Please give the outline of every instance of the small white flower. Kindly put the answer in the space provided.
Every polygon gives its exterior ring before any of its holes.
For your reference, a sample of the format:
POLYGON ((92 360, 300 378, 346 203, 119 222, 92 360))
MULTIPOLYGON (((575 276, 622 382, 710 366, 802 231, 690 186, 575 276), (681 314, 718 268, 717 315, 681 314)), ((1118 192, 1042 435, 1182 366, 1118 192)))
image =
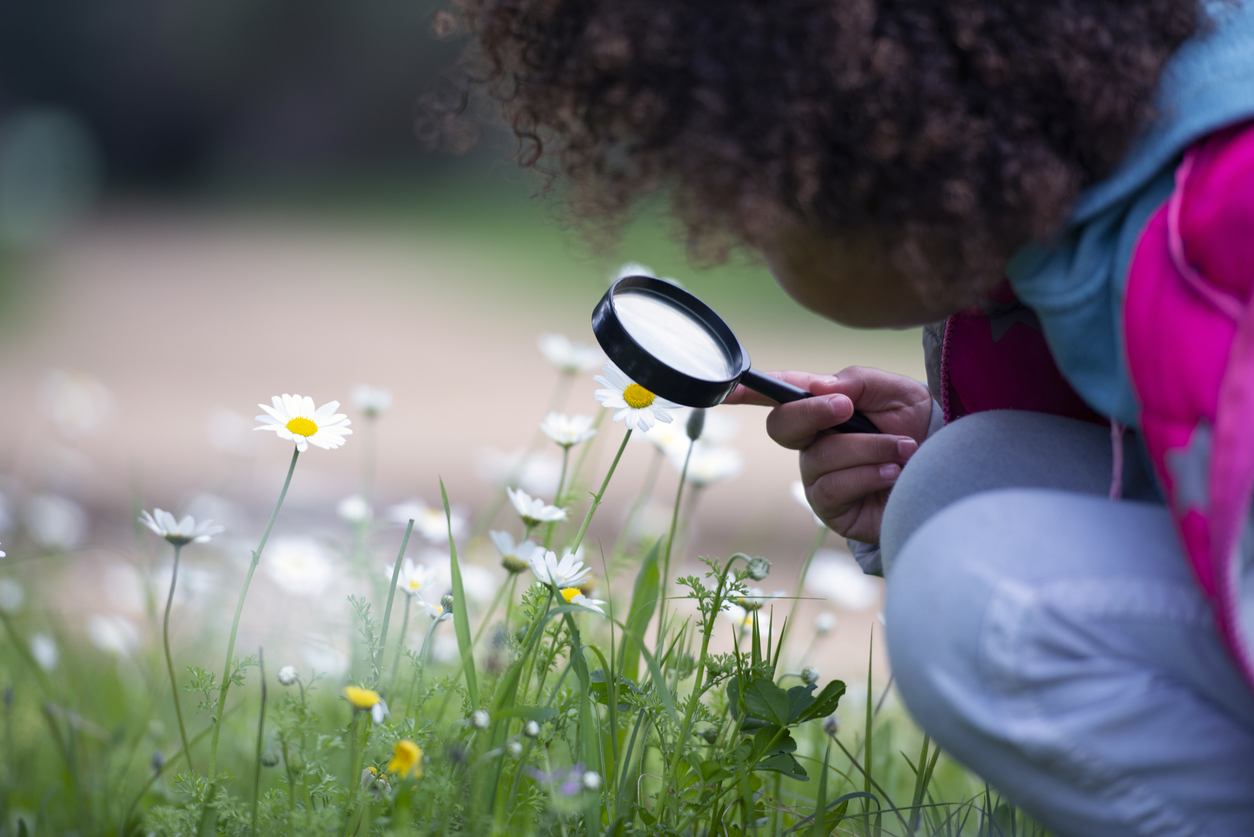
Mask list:
POLYGON ((415 597, 414 600, 423 611, 434 621, 445 621, 452 618, 453 614, 450 607, 446 607, 443 597, 439 603, 432 604, 421 597, 415 597))
POLYGON ((806 496, 804 484, 799 479, 791 484, 791 489, 792 495, 796 501, 810 513, 816 525, 820 527, 826 527, 824 521, 815 514, 806 496))
POLYGON ((455 509, 451 509, 448 519, 442 507, 438 508, 429 507, 420 499, 413 499, 389 508, 388 519, 401 526, 406 526, 409 520, 413 518, 415 531, 429 543, 438 544, 448 544, 450 521, 454 540, 459 539, 465 530, 466 522, 465 517, 455 509))
POLYGON ((57 370, 50 373, 45 381, 42 394, 45 409, 50 419, 65 436, 72 438, 93 432, 103 425, 112 410, 113 396, 104 384, 90 374, 57 370))
POLYGON ((303 536, 284 536, 274 540, 268 550, 262 565, 270 579, 286 592, 295 596, 312 598, 322 593, 331 582, 334 574, 334 568, 322 544, 314 538, 303 536))
POLYGON ((542 499, 535 498, 520 489, 507 488, 507 494, 511 503, 526 525, 532 527, 548 522, 563 521, 567 519, 567 513, 565 509, 546 504, 542 499))
POLYGON ((286 665, 279 669, 276 676, 279 683, 284 686, 290 686, 296 682, 298 678, 297 671, 294 666, 286 665))
POLYGON ((473 727, 478 730, 486 730, 490 724, 490 714, 485 710, 480 709, 473 712, 470 719, 473 727))
POLYGON ((507 753, 511 759, 516 760, 522 756, 523 746, 518 740, 511 740, 506 744, 507 753))
POLYGON ((1 550, 0 551, 0 558, 2 558, 7 557, 7 553, 5 551, 1 550))
POLYGON ((805 579, 805 589, 828 598, 833 603, 850 610, 865 610, 873 606, 880 596, 880 583, 867 575, 850 555, 830 549, 822 549, 815 555, 805 579))
POLYGON ((381 724, 390 714, 386 701, 381 698, 370 708, 371 718, 375 724, 381 724))
POLYGON ((354 406, 369 417, 375 417, 391 408, 393 401, 393 395, 389 389, 372 387, 366 384, 358 384, 352 389, 351 398, 354 406))
POLYGON ((87 513, 74 501, 54 494, 41 494, 30 498, 25 505, 24 522, 27 530, 33 540, 42 547, 50 549, 68 549, 78 546, 86 536, 88 525, 87 513))
POLYGON ((687 481, 695 485, 702 486, 710 485, 737 476, 743 469, 743 459, 739 452, 727 447, 716 447, 697 441, 693 446, 691 457, 687 457, 687 451, 673 450, 670 456, 671 462, 677 473, 682 471, 685 459, 688 458, 687 481))
POLYGON ((223 527, 208 519, 202 521, 198 524, 191 515, 185 515, 181 520, 177 520, 174 515, 157 507, 152 514, 144 510, 139 520, 143 525, 172 544, 180 546, 190 543, 206 543, 214 537, 224 531, 223 527))
POLYGON ((138 631, 130 621, 124 618, 112 615, 92 614, 87 620, 87 630, 90 641, 101 650, 121 656, 129 656, 137 650, 140 640, 138 631))
POLYGON ((272 397, 272 406, 258 405, 267 414, 257 416, 256 420, 264 423, 254 430, 272 430, 282 439, 294 441, 299 452, 305 452, 310 444, 329 450, 342 446, 346 441, 345 437, 353 432, 348 426, 351 422, 344 414, 335 412, 339 407, 339 401, 332 401, 316 408, 313 399, 307 396, 284 394, 272 397))
POLYGON ((612 361, 608 361, 603 368, 604 375, 595 376, 594 380, 603 386, 594 393, 597 401, 604 407, 615 411, 612 417, 614 422, 624 422, 629 429, 647 431, 657 423, 669 423, 673 420, 669 412, 678 406, 658 396, 632 381, 612 361))
POLYGON ((814 629, 817 634, 821 636, 829 634, 836 628, 837 620, 836 616, 829 612, 825 611, 816 615, 814 622, 814 629))
POLYGON ((507 532, 496 530, 490 530, 489 535, 501 556, 502 566, 513 575, 528 569, 532 554, 540 547, 530 540, 526 540, 516 545, 512 536, 507 532))
MULTIPOLYGON (((415 562, 408 558, 404 558, 397 579, 397 589, 413 597, 419 596, 423 590, 431 588, 434 579, 434 574, 428 566, 415 562)), ((389 582, 395 569, 395 565, 384 565, 383 570, 389 582)))
POLYGON ((540 725, 535 720, 527 720, 523 727, 523 733, 526 737, 534 739, 538 737, 540 733, 540 725))
POLYGON ((591 575, 591 570, 584 567, 583 563, 568 552, 559 561, 555 553, 551 551, 536 550, 532 555, 530 561, 532 571, 538 580, 547 585, 555 586, 560 589, 569 588, 579 588, 591 575))
POLYGON ((723 613, 731 622, 737 626, 739 632, 743 633, 752 630, 755 614, 758 622, 760 635, 765 636, 771 631, 771 616, 768 612, 749 609, 730 603, 724 603, 723 613))
POLYGON ((588 771, 583 773, 581 779, 581 783, 584 789, 590 791, 598 791, 602 785, 602 780, 599 774, 595 771, 588 771))
POLYGON ((542 334, 538 339, 538 347, 551 364, 564 373, 573 374, 593 369, 600 363, 603 356, 597 348, 577 341, 572 341, 564 335, 556 334, 542 334))
POLYGON ((46 671, 51 671, 55 669, 59 660, 59 650, 53 638, 44 633, 37 633, 31 636, 29 644, 32 656, 40 667, 46 671))
POLYGON ((7 613, 14 613, 20 608, 24 600, 24 591, 22 587, 17 581, 7 578, 0 578, 0 611, 7 613))
POLYGON ((605 601, 593 599, 584 596, 579 588, 575 587, 565 587, 560 592, 567 603, 584 607, 596 612, 604 617, 606 614, 601 606, 606 604, 605 601))
POLYGON ((373 510, 370 503, 362 496, 354 494, 344 498, 337 504, 337 515, 342 519, 351 524, 363 523, 373 518, 373 510))
POLYGON ((588 440, 597 434, 597 430, 592 427, 593 421, 591 417, 583 415, 568 416, 551 411, 540 425, 541 431, 553 441, 564 448, 568 448, 574 445, 588 440))

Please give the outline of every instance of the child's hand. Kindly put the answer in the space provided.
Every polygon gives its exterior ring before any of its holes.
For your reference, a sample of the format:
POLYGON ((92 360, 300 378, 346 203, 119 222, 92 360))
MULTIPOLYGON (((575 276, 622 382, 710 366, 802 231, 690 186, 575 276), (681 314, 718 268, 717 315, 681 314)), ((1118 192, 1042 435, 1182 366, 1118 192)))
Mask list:
POLYGON ((775 372, 767 373, 813 393, 816 397, 781 405, 740 385, 724 403, 774 406, 766 422, 767 433, 781 446, 800 451, 800 473, 811 508, 830 528, 844 536, 870 543, 878 543, 885 501, 903 466, 926 436, 931 418, 932 398, 927 388, 911 378, 871 368, 850 367, 833 376, 800 372, 775 372), (850 418, 856 408, 868 416, 882 431, 881 435, 838 433, 830 429, 850 418))

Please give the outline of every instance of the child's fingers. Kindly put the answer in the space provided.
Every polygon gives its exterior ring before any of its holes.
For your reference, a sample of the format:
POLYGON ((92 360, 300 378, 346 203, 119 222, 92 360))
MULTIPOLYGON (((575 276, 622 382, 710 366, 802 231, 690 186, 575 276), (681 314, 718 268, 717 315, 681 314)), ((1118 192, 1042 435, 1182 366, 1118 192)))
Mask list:
POLYGON ((900 476, 901 466, 895 463, 879 463, 848 468, 823 474, 808 487, 807 496, 816 514, 825 521, 841 516, 857 503, 876 492, 892 487, 900 476))
POLYGON ((867 465, 877 465, 887 463, 905 464, 918 448, 918 443, 911 438, 887 435, 863 434, 831 434, 820 438, 804 450, 800 458, 800 472, 803 483, 810 484, 826 473, 867 465))
POLYGON ((782 405, 771 411, 767 418, 766 427, 768 434, 777 444, 790 449, 803 449, 812 444, 818 434, 848 420, 854 413, 853 404, 847 396, 838 394, 827 396, 817 396, 782 405))

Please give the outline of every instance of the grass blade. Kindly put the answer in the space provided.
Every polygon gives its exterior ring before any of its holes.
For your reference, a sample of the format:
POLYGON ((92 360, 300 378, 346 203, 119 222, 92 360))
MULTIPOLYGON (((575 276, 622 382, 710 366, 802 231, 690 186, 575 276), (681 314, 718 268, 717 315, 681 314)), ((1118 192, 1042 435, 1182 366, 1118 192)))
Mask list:
POLYGON ((479 707, 477 676, 473 658, 472 640, 466 607, 464 589, 455 542, 452 534, 451 513, 446 490, 441 478, 440 487, 449 533, 451 584, 453 592, 453 619, 467 687, 472 706, 479 707))

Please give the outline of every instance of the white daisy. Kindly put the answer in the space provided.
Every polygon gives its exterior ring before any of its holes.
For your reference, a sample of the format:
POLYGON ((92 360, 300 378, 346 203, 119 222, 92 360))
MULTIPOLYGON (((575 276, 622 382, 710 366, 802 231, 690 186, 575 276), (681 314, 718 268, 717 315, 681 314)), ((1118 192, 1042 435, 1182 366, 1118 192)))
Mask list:
POLYGON ((629 429, 647 431, 657 422, 670 423, 672 418, 668 411, 679 406, 659 397, 632 381, 613 363, 608 361, 603 368, 604 375, 595 376, 594 380, 603 386, 594 393, 596 400, 606 408, 615 410, 612 417, 614 422, 624 422, 629 429))
POLYGON ((745 595, 737 598, 736 603, 743 608, 750 611, 761 609, 767 602, 773 599, 782 598, 787 596, 786 592, 782 590, 777 590, 769 594, 764 593, 762 589, 757 587, 751 587, 746 590, 745 595))
MULTIPOLYGON (((435 575, 429 567, 406 558, 404 558, 397 579, 397 589, 413 597, 417 597, 423 591, 431 588, 435 581, 435 575)), ((386 576, 390 582, 395 567, 391 563, 383 567, 386 576)))
POLYGON ((67 498, 52 494, 41 494, 30 498, 27 502, 24 511, 24 522, 28 533, 37 544, 48 549, 68 549, 78 546, 86 536, 89 524, 88 516, 79 504, 67 498))
POLYGON ((281 536, 272 541, 262 565, 268 576, 282 589, 293 596, 313 598, 321 594, 333 580, 335 569, 322 544, 314 538, 305 536, 281 536))
POLYGON ((529 540, 525 540, 516 545, 512 536, 507 531, 491 530, 488 535, 500 553, 502 566, 513 575, 521 572, 529 567, 529 560, 533 552, 540 548, 537 544, 529 540))
POLYGON ((464 531, 466 523, 465 516, 455 509, 451 509, 447 519, 443 508, 428 507, 424 502, 418 499, 412 499, 390 508, 388 512, 388 518, 400 526, 406 526, 409 520, 413 518, 415 531, 428 542, 435 544, 448 544, 450 521, 453 536, 455 540, 459 539, 464 531))
POLYGON ((133 623, 126 619, 115 615, 93 614, 87 619, 87 630, 90 641, 99 649, 121 656, 130 656, 140 647, 140 635, 133 623))
POLYGON ((537 579, 547 585, 556 586, 560 589, 573 587, 578 589, 591 575, 591 570, 583 565, 576 556, 567 552, 559 561, 555 553, 551 551, 535 550, 530 557, 531 570, 537 579))
POLYGON ((224 531, 223 527, 208 519, 201 521, 198 525, 192 515, 186 515, 179 521, 172 514, 157 507, 152 514, 144 509, 139 521, 152 531, 176 546, 182 546, 191 543, 206 543, 213 537, 224 531))
POLYGON ((738 631, 744 633, 752 630, 755 614, 757 619, 760 634, 764 637, 770 633, 771 627, 771 613, 747 609, 733 603, 724 603, 723 613, 731 622, 737 626, 738 631))
POLYGON ((799 479, 791 484, 791 490, 793 498, 802 506, 809 511, 816 525, 820 527, 826 527, 824 521, 815 514, 806 496, 804 484, 799 479))
POLYGON ((567 603, 585 607, 598 613, 604 617, 606 615, 602 607, 606 602, 602 600, 591 599, 585 596, 578 587, 567 587, 560 590, 563 597, 567 603))
POLYGON ((527 526, 532 527, 548 522, 563 521, 567 519, 566 509, 547 504, 541 499, 535 498, 520 489, 507 488, 507 494, 511 503, 527 526))
POLYGON ((556 334, 542 334, 538 339, 538 347, 548 360, 563 373, 573 374, 593 369, 600 363, 603 356, 598 349, 578 341, 572 341, 564 335, 556 334))
POLYGON ((684 420, 672 421, 671 423, 659 424, 654 425, 646 431, 637 434, 636 438, 640 438, 648 441, 659 451, 669 457, 685 455, 690 443, 686 433, 684 420))
POLYGON ((351 398, 355 407, 360 410, 367 416, 373 418, 392 407, 393 397, 391 390, 373 387, 363 383, 355 386, 351 393, 351 398))
POLYGON ((593 421, 591 417, 583 415, 568 416, 551 411, 540 425, 541 431, 553 441, 564 448, 569 448, 574 445, 586 441, 596 435, 597 430, 592 428, 593 421))
POLYGON ((256 420, 264 423, 254 430, 270 430, 276 432, 279 438, 294 441, 299 452, 306 452, 309 443, 328 450, 337 448, 345 443, 345 437, 353 432, 348 426, 351 422, 344 414, 335 412, 339 407, 339 401, 332 401, 316 408, 313 399, 307 396, 283 394, 272 398, 273 407, 262 404, 257 405, 267 414, 257 416, 256 420))
POLYGON ((676 450, 671 453, 670 458, 673 466, 678 473, 683 470, 685 458, 688 460, 687 479, 690 483, 701 486, 710 485, 736 476, 743 470, 743 459, 738 451, 727 447, 717 447, 696 441, 693 446, 690 459, 686 450, 682 451, 676 450))
POLYGON ((29 643, 31 654, 39 666, 46 671, 51 671, 56 668, 59 658, 59 651, 55 641, 51 636, 41 633, 36 633, 31 636, 29 643))
POLYGON ((339 517, 349 523, 363 523, 371 519, 373 515, 373 510, 370 503, 363 496, 355 494, 344 498, 337 505, 336 511, 339 517))
POLYGON ((442 599, 439 603, 431 604, 421 597, 417 597, 415 601, 424 612, 434 621, 444 621, 452 618, 453 614, 451 608, 446 608, 442 599))

